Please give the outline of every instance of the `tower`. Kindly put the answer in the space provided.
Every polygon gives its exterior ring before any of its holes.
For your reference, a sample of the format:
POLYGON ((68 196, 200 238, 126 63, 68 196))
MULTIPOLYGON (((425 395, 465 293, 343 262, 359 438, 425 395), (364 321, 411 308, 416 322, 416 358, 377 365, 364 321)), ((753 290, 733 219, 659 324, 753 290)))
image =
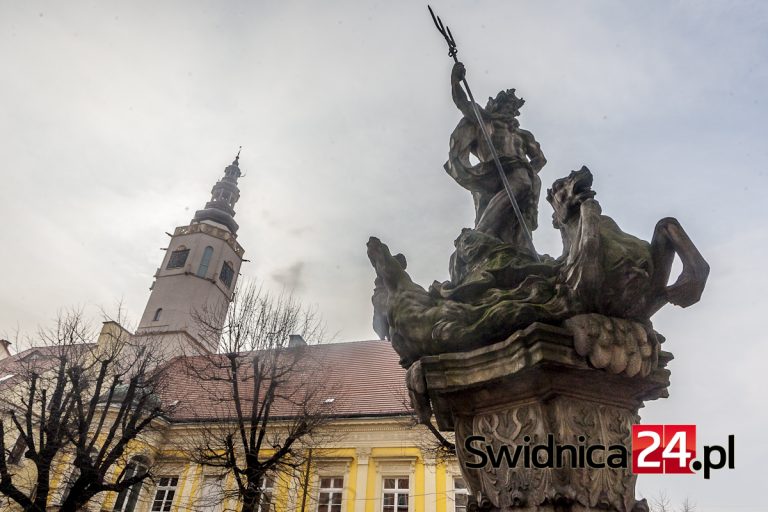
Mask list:
POLYGON ((239 198, 238 179, 241 175, 238 153, 233 162, 225 168, 223 177, 213 186, 210 200, 203 209, 197 211, 189 225, 177 227, 172 235, 161 265, 155 273, 150 296, 137 330, 137 336, 158 339, 164 350, 205 353, 217 351, 216 340, 210 333, 223 326, 243 259, 244 250, 236 240, 238 225, 234 218, 234 207, 239 198), (199 320, 202 316, 205 320, 204 324, 199 320))

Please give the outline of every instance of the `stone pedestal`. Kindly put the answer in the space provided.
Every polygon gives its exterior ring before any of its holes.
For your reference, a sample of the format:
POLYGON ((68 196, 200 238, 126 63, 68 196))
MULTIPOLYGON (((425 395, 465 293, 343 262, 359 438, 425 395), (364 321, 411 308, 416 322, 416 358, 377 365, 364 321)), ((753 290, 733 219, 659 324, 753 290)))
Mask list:
POLYGON ((635 477, 631 473, 631 424, 639 422, 638 411, 645 401, 667 396, 670 372, 665 368, 672 354, 660 351, 657 362, 646 375, 630 377, 595 368, 574 350, 574 338, 568 330, 541 324, 535 324, 502 342, 468 352, 423 357, 412 370, 419 372, 440 430, 455 432, 458 457, 466 480, 480 510, 551 511, 576 511, 599 510, 626 512, 647 510, 645 503, 635 501, 635 477), (482 462, 477 454, 468 452, 465 442, 469 436, 481 436, 485 442, 474 440, 469 447, 487 452, 486 444, 497 455, 505 445, 513 456, 516 447, 521 446, 517 463, 511 466, 505 461, 496 469, 489 464, 473 470, 468 464, 482 462), (530 453, 537 451, 540 466, 550 455, 533 447, 551 442, 555 445, 573 445, 575 451, 564 450, 561 454, 562 467, 534 468, 523 468, 526 445, 530 453), (593 462, 606 463, 608 455, 618 451, 608 449, 612 444, 626 447, 626 468, 580 468, 578 458, 585 458, 587 446, 604 445, 606 451, 592 451, 593 462))

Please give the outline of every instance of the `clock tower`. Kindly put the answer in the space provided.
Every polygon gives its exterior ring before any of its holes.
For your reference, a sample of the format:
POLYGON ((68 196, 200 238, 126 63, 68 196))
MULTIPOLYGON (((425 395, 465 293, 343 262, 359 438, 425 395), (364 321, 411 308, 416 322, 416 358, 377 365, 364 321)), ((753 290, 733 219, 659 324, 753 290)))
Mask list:
POLYGON ((171 354, 211 353, 217 351, 218 339, 216 334, 224 323, 237 281, 244 251, 237 241, 238 223, 234 220, 235 212, 234 207, 239 198, 238 179, 241 175, 238 156, 225 168, 223 177, 213 186, 210 200, 203 209, 197 211, 189 225, 177 227, 172 235, 161 265, 155 273, 150 296, 136 333, 138 337, 150 337, 171 354))

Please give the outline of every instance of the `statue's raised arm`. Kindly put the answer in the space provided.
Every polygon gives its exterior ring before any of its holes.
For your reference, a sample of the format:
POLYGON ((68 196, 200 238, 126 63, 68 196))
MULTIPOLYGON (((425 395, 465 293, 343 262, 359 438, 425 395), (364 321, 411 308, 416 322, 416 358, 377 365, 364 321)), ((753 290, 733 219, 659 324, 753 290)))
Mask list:
MULTIPOLYGON (((468 98, 466 93, 462 87, 461 83, 465 76, 466 72, 465 66, 460 62, 456 62, 453 67, 451 75, 452 96, 453 100, 457 107, 468 120, 475 121, 475 116, 472 107, 472 103, 468 98)), ((482 108, 478 105, 476 105, 478 110, 481 114, 484 113, 482 108)))

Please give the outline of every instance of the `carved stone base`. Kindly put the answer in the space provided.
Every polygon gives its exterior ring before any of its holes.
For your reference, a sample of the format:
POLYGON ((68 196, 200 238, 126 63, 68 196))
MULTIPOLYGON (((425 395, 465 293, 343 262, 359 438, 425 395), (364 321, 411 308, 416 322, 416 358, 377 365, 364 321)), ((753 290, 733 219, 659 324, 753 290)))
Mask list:
POLYGON ((635 502, 635 477, 631 473, 631 425, 640 421, 637 412, 644 401, 667 396, 670 373, 665 367, 672 355, 659 351, 658 363, 647 375, 630 377, 596 369, 575 352, 573 337, 568 330, 540 324, 534 324, 503 342, 468 352, 425 357, 408 374, 421 373, 440 430, 455 430, 458 457, 468 486, 476 498, 479 510, 570 511, 603 510, 625 512, 648 510, 644 502, 635 502), (497 468, 489 461, 481 468, 470 467, 483 461, 478 451, 498 455, 505 445, 512 456, 517 448, 518 460, 503 459, 497 468), (588 467, 587 447, 601 445, 606 450, 592 449, 590 461, 598 465, 608 462, 626 467, 588 467), (555 453, 558 446, 573 446, 555 453), (626 458, 622 459, 620 447, 624 447, 626 458), (543 468, 531 467, 535 459, 538 464, 543 468), (524 464, 527 449, 529 464, 524 464))

